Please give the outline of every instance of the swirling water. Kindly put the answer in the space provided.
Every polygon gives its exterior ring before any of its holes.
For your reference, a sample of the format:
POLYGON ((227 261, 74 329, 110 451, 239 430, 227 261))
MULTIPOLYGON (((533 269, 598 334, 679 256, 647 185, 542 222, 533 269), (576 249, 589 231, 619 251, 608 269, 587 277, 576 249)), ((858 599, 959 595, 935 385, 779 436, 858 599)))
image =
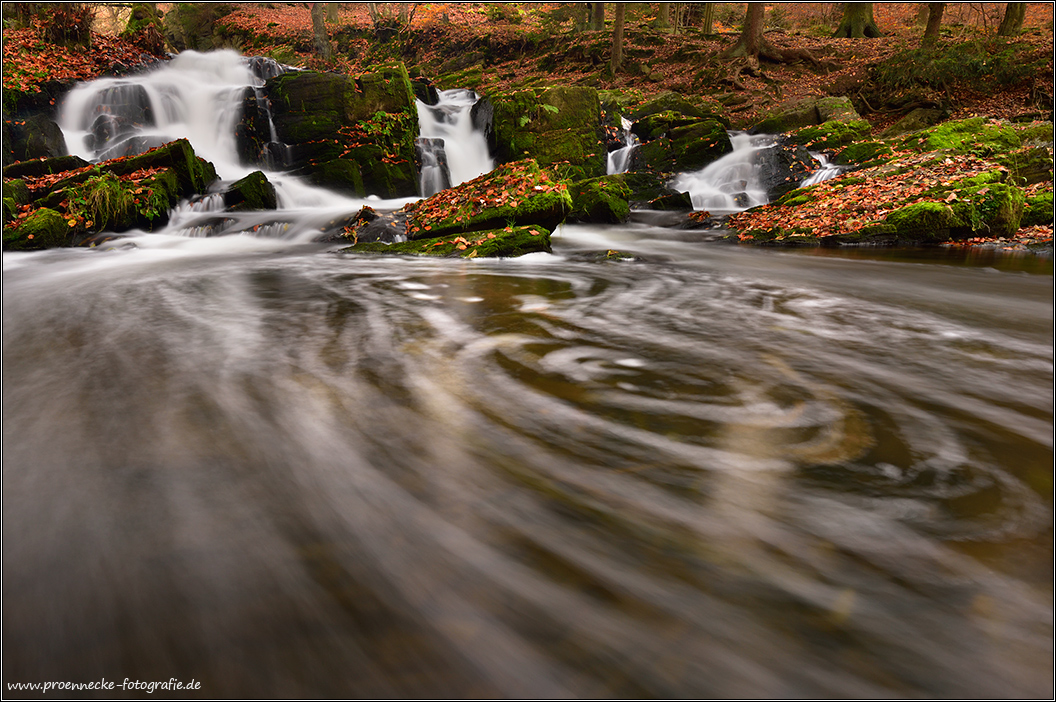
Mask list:
POLYGON ((195 678, 204 696, 721 697, 1052 696, 1052 262, 1040 269, 782 253, 671 239, 671 231, 630 225, 616 228, 564 227, 555 237, 555 253, 508 261, 410 260, 342 256, 274 240, 138 238, 138 248, 4 255, 3 326, 4 681, 195 678), (638 252, 644 262, 592 262, 576 252, 600 247, 638 252))

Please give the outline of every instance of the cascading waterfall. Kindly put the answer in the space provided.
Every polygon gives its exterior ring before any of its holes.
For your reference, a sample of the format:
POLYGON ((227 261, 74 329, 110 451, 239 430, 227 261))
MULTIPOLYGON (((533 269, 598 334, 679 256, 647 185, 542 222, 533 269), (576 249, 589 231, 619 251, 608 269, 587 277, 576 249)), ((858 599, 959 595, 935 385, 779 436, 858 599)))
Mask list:
POLYGON ((767 192, 760 184, 755 156, 760 151, 775 145, 773 135, 751 135, 742 132, 730 134, 733 151, 698 171, 679 175, 670 185, 677 190, 690 193, 694 208, 720 214, 742 210, 768 202, 767 192))
POLYGON ((492 170, 494 166, 485 137, 473 124, 472 109, 480 96, 470 90, 457 89, 440 91, 438 104, 431 106, 417 100, 417 107, 420 127, 419 150, 422 159, 421 192, 424 197, 434 194, 442 189, 468 181, 492 170))
POLYGON ((633 152, 639 143, 637 137, 631 130, 633 123, 627 119, 621 116, 621 125, 623 132, 623 140, 624 146, 609 153, 607 161, 607 175, 617 174, 624 173, 629 169, 633 152))
POLYGON ((830 162, 829 158, 825 154, 811 152, 810 155, 820 163, 818 169, 798 185, 802 188, 820 183, 835 177, 844 171, 843 167, 830 162))

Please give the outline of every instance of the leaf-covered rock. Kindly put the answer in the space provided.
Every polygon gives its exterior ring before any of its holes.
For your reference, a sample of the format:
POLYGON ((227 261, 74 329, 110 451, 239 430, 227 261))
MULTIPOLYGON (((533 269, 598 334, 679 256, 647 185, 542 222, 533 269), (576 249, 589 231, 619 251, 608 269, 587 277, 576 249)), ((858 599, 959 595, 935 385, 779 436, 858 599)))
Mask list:
POLYGON ((444 257, 481 258, 514 257, 537 252, 550 252, 550 231, 538 225, 510 226, 500 229, 476 231, 469 234, 450 237, 437 237, 390 243, 379 242, 361 242, 342 250, 342 253, 381 254, 444 257))
POLYGON ((572 210, 568 217, 570 221, 596 223, 623 223, 629 218, 630 210, 628 199, 631 192, 620 175, 613 175, 576 182, 569 185, 568 190, 572 200, 572 210))

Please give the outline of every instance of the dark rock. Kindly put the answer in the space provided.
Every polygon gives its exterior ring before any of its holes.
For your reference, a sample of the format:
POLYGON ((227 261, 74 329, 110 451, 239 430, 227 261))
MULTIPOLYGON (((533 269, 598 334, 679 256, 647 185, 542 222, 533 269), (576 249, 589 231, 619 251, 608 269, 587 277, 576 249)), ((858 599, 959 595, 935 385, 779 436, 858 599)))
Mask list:
POLYGON ((482 133, 487 143, 490 155, 494 158, 497 151, 496 133, 494 123, 494 106, 490 99, 486 97, 482 97, 471 107, 471 120, 474 128, 482 133))
POLYGON ((24 119, 4 120, 3 129, 3 165, 6 166, 12 163, 31 159, 60 157, 67 155, 67 147, 61 130, 53 120, 42 114, 37 114, 24 119))
POLYGON ((759 150, 755 156, 760 185, 767 191, 768 200, 772 202, 786 193, 796 189, 800 183, 815 170, 817 162, 803 146, 794 143, 788 139, 779 139, 775 147, 759 150))
POLYGON ((90 163, 76 156, 61 156, 52 158, 43 158, 19 162, 3 167, 3 178, 38 177, 42 175, 61 173, 91 165, 90 163))
POLYGON ((674 194, 664 195, 649 202, 649 209, 667 211, 693 211, 693 205, 691 197, 688 192, 678 192, 674 194))
POLYGON ((848 97, 832 97, 816 98, 812 97, 779 105, 765 118, 751 129, 752 133, 778 134, 788 132, 799 128, 822 124, 832 120, 844 122, 861 119, 848 97))
POLYGON ((427 78, 419 76, 412 79, 411 83, 416 99, 427 105, 436 105, 439 101, 439 92, 435 85, 427 78))
POLYGON ((230 185, 224 193, 224 203, 226 208, 231 211, 274 210, 277 206, 277 200, 275 188, 261 171, 256 171, 230 185))

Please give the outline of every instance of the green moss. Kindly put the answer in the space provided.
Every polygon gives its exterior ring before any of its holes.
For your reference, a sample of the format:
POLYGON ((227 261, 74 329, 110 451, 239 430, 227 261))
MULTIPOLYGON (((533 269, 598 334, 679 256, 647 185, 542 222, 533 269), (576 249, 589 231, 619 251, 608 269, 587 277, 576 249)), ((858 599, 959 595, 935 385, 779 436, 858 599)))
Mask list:
POLYGON ((600 223, 620 223, 629 219, 630 209, 628 201, 630 190, 620 176, 605 176, 571 184, 568 188, 572 203, 572 209, 568 217, 573 221, 600 223))
POLYGON ((1023 126, 1017 128, 1021 142, 1025 145, 1051 145, 1054 140, 1054 126, 1052 121, 1046 122, 1036 122, 1023 126))
POLYGON ((22 180, 16 179, 3 181, 3 189, 4 221, 14 218, 17 213, 18 206, 28 204, 31 198, 28 188, 22 180))
POLYGON ((123 182, 112 173, 105 173, 91 177, 82 184, 67 190, 66 196, 69 201, 68 212, 94 224, 88 226, 98 231, 109 229, 117 231, 126 230, 134 226, 136 219, 136 209, 129 183, 123 182))
POLYGON ((801 194, 795 195, 796 191, 792 191, 788 194, 794 196, 790 197, 783 197, 773 204, 785 206, 793 207, 813 202, 815 199, 811 194, 801 194))
POLYGON ((932 202, 920 202, 898 209, 887 216, 886 221, 893 229, 894 234, 900 239, 912 241, 944 241, 949 239, 951 228, 964 225, 949 205, 932 202))
POLYGON ((1006 152, 1020 147, 1022 141, 1019 133, 1010 123, 1000 123, 981 116, 966 119, 950 121, 908 136, 901 141, 901 148, 922 151, 953 150, 962 153, 972 153, 985 156, 1006 152))
POLYGON ((550 230, 537 225, 478 231, 462 236, 438 237, 387 244, 380 242, 367 242, 356 244, 341 251, 344 253, 358 253, 447 257, 478 258, 515 257, 534 252, 550 252, 550 230))
POLYGON ((19 227, 15 228, 5 226, 3 233, 3 244, 5 249, 15 250, 40 249, 68 245, 69 241, 68 233, 70 228, 65 218, 58 212, 49 208, 39 208, 23 221, 19 227))
POLYGON ((275 188, 261 171, 256 171, 230 185, 224 196, 225 206, 232 211, 246 211, 272 209, 276 209, 277 203, 275 188))
POLYGON ((868 137, 872 126, 864 120, 855 119, 850 121, 830 120, 816 126, 810 126, 797 130, 791 134, 792 141, 815 150, 832 150, 849 145, 856 141, 868 137))
POLYGON ((1025 205, 1021 222, 1021 226, 1047 225, 1052 225, 1054 221, 1054 203, 1052 190, 1045 192, 1040 192, 1026 199, 1025 205))
POLYGON ((959 191, 959 199, 952 203, 953 210, 961 221, 969 228, 971 233, 999 237, 1011 236, 1019 229, 1024 209, 1025 199, 1023 191, 1017 187, 999 183, 992 183, 987 185, 968 188, 959 191))
POLYGON ((858 165, 864 167, 871 167, 890 160, 894 156, 891 148, 882 142, 874 141, 866 141, 850 144, 837 153, 834 159, 835 163, 841 165, 858 165))

